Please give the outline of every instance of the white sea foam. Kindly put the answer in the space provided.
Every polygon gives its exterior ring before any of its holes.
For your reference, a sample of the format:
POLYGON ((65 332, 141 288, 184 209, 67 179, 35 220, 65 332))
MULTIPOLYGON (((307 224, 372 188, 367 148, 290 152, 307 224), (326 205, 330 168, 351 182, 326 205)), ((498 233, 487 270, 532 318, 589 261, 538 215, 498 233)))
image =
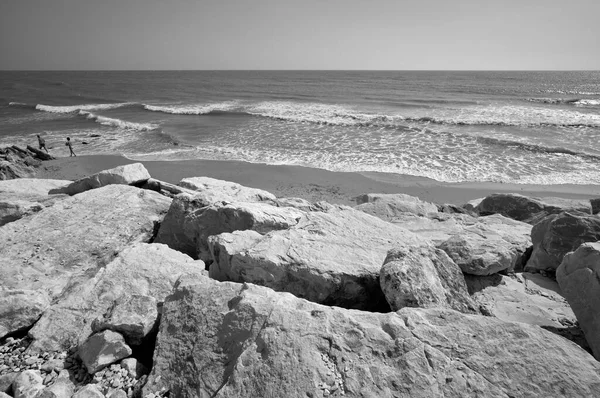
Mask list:
POLYGON ((154 105, 144 104, 143 107, 147 110, 171 114, 192 115, 202 115, 217 111, 232 111, 239 107, 239 102, 235 101, 227 101, 218 103, 202 104, 174 105, 154 105))
POLYGON ((108 110, 132 105, 132 103, 114 103, 110 104, 88 104, 65 106, 53 106, 41 104, 36 105, 35 109, 47 112, 56 113, 70 113, 78 111, 108 110))
POLYGON ((308 122, 322 124, 345 126, 388 124, 393 124, 395 121, 404 119, 400 116, 372 114, 358 112, 343 106, 317 103, 303 103, 280 101, 269 101, 256 104, 248 107, 247 112, 252 115, 272 118, 289 121, 300 122, 308 122))
POLYGON ((160 126, 154 124, 148 123, 140 123, 130 122, 118 119, 110 118, 103 116, 97 115, 93 113, 82 110, 78 110, 78 114, 103 125, 115 127, 128 130, 147 131, 156 129, 160 126))
POLYGON ((600 106, 600 99, 581 99, 574 102, 575 105, 590 106, 600 106))

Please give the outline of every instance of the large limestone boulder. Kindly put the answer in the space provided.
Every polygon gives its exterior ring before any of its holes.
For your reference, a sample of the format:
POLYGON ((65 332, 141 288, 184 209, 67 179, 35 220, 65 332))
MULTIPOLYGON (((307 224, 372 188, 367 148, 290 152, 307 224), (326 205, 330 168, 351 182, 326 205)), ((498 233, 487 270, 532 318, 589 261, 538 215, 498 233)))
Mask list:
POLYGON ((487 275, 508 269, 520 268, 523 260, 523 255, 531 245, 531 225, 502 216, 498 214, 482 217, 473 217, 466 214, 430 213, 429 217, 422 217, 414 215, 406 214, 396 219, 394 223, 400 225, 421 236, 432 241, 439 248, 443 249, 461 269, 465 273, 477 275, 487 275))
POLYGON ((239 285, 203 279, 183 280, 173 294, 166 300, 155 352, 153 368, 142 395, 164 389, 178 397, 321 397, 326 396, 371 397, 456 397, 597 396, 600 392, 600 366, 593 357, 571 342, 538 327, 517 323, 506 323, 491 317, 463 314, 452 310, 405 308, 397 312, 380 314, 323 306, 255 285, 239 285))
POLYGON ((10 147, 0 148, 0 180, 5 180, 34 177, 36 172, 35 168, 41 165, 41 161, 34 158, 34 154, 19 147, 14 146, 10 147))
POLYGON ((99 331, 109 328, 123 333, 130 344, 138 344, 149 333, 157 319, 158 313, 147 308, 147 299, 138 296, 148 296, 160 304, 170 292, 176 280, 183 274, 192 274, 200 275, 205 265, 200 261, 195 261, 188 256, 160 244, 137 243, 125 249, 93 277, 73 287, 45 312, 41 318, 28 333, 34 340, 28 349, 32 352, 60 350, 80 345, 92 334, 92 327, 99 331), (153 314, 154 320, 146 317, 153 314))
POLYGON ((255 240, 256 236, 227 234, 220 240, 211 241, 215 263, 210 266, 210 276, 223 281, 249 282, 269 287, 276 290, 289 292, 312 301, 349 308, 383 310, 388 308, 379 284, 379 273, 388 251, 394 247, 419 246, 428 242, 409 231, 352 208, 344 208, 335 211, 306 213, 296 224, 285 230, 273 231, 255 240))
POLYGON ((47 195, 50 190, 63 187, 71 182, 64 180, 50 180, 27 178, 20 178, 9 180, 0 180, 0 226, 37 212, 44 208, 52 205, 57 201, 66 197, 66 195, 47 195))
MULTIPOLYGON (((156 193, 128 186, 113 185, 65 199, 25 219, 21 219, 0 227, 0 297, 7 297, 25 290, 31 299, 5 307, 0 307, 0 317, 6 325, 14 325, 18 330, 22 326, 17 320, 23 310, 33 319, 41 315, 44 306, 39 306, 39 313, 32 313, 33 303, 55 302, 66 295, 81 282, 87 280, 108 263, 124 248, 133 243, 148 241, 153 235, 156 223, 160 222, 169 206, 170 199, 156 193)), ((9 331, 14 331, 13 327, 8 327, 9 331)))
POLYGON ((205 201, 207 205, 213 203, 221 201, 230 202, 255 202, 271 200, 277 199, 272 193, 259 189, 246 187, 236 183, 207 177, 183 178, 177 185, 191 190, 198 191, 200 195, 205 201))
POLYGON ((421 216, 426 216, 431 213, 438 213, 438 205, 420 200, 419 198, 404 194, 364 194, 355 198, 357 204, 356 209, 380 218, 384 220, 392 222, 403 213, 409 213, 421 216))
POLYGON ((557 214, 566 211, 580 211, 587 214, 591 214, 591 205, 589 200, 584 200, 568 199, 553 197, 533 198, 513 193, 495 194, 486 197, 479 203, 475 209, 480 215, 500 214, 513 219, 529 223, 534 225, 550 214, 557 214))
POLYGON ((134 163, 116 167, 112 169, 105 170, 95 174, 85 177, 73 182, 65 187, 50 190, 50 194, 63 194, 74 195, 89 190, 113 184, 131 185, 136 184, 140 184, 149 179, 150 175, 144 166, 140 163, 134 163))
POLYGON ((425 245, 418 247, 403 247, 390 250, 388 253, 380 273, 380 285, 393 312, 405 307, 418 307, 422 308, 439 307, 451 308, 462 312, 471 313, 476 312, 476 306, 469 296, 463 275, 460 269, 448 256, 445 252, 430 245, 425 245))
POLYGON ((576 316, 596 359, 600 359, 600 259, 600 242, 585 243, 578 247, 574 252, 566 254, 556 272, 556 279, 576 316))
POLYGON ((533 251, 526 265, 526 270, 546 270, 555 271, 558 267, 567 253, 576 250, 582 243, 589 242, 595 242, 600 240, 600 217, 573 212, 564 212, 562 213, 548 216, 533 227, 531 234, 533 245, 533 251))
POLYGON ((239 230, 254 230, 262 234, 274 230, 290 228, 306 213, 293 207, 276 207, 267 203, 253 202, 242 202, 228 203, 218 202, 207 206, 204 197, 193 196, 185 194, 179 194, 174 200, 158 232, 155 242, 167 244, 171 248, 207 262, 211 260, 207 240, 209 236, 239 230))
POLYGON ((519 322, 546 327, 567 332, 576 322, 576 318, 556 281, 551 278, 538 274, 524 272, 509 276, 496 274, 489 276, 479 276, 465 275, 467 286, 473 299, 483 310, 487 314, 508 322, 519 322))

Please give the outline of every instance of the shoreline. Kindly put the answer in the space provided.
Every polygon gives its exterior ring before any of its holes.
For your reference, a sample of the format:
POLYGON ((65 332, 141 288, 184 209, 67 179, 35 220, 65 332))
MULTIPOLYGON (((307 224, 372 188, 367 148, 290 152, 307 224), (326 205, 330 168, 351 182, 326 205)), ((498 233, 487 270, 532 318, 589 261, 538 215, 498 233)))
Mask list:
POLYGON ((301 166, 256 164, 239 161, 217 160, 151 161, 134 161, 119 155, 87 155, 83 156, 59 158, 45 162, 37 169, 37 178, 75 180, 100 171, 131 163, 141 163, 146 167, 153 178, 174 184, 178 183, 182 178, 203 176, 235 182, 245 186, 266 190, 280 197, 299 197, 313 202, 321 200, 337 204, 354 205, 356 196, 367 193, 402 193, 418 197, 423 200, 440 204, 449 203, 459 205, 495 193, 515 193, 532 197, 557 197, 573 199, 588 199, 600 196, 600 185, 580 185, 570 184, 552 185, 510 184, 487 182, 445 183, 424 177, 387 173, 364 172, 336 172, 301 166))

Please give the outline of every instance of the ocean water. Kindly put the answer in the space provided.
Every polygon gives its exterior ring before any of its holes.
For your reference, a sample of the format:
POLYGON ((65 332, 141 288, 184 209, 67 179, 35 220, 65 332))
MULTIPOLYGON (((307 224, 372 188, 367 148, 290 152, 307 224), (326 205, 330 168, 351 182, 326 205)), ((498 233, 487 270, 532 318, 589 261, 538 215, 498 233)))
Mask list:
POLYGON ((600 72, 490 72, 370 71, 206 71, 0 72, 0 145, 37 145, 36 133, 44 136, 51 153, 57 156, 68 156, 65 138, 70 136, 77 154, 120 154, 135 160, 172 160, 195 159, 237 160, 258 163, 300 165, 338 171, 378 171, 422 176, 445 182, 489 181, 513 183, 560 184, 600 184, 600 72))

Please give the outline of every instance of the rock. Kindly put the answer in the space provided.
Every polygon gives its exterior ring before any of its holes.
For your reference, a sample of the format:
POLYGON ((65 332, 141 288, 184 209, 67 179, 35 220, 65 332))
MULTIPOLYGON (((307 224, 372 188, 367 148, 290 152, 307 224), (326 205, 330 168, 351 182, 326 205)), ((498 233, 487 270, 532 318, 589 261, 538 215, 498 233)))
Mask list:
POLYGON ((533 251, 525 269, 530 271, 537 270, 546 270, 555 271, 562 261, 565 254, 572 251, 576 250, 582 243, 600 241, 600 218, 595 216, 572 212, 564 212, 559 214, 554 214, 547 217, 533 227, 531 235, 533 244, 533 251))
POLYGON ((69 183, 69 181, 59 180, 50 180, 26 178, 20 178, 18 179, 0 181, 0 226, 37 212, 44 208, 52 205, 57 201, 66 197, 66 195, 58 195, 48 196, 48 191, 54 188, 63 186, 69 183))
POLYGON ((229 281, 253 283, 288 292, 315 302, 357 309, 389 310, 379 284, 379 273, 388 251, 395 247, 426 244, 425 240, 402 228, 346 206, 343 210, 332 211, 328 213, 318 212, 307 213, 293 226, 286 230, 273 231, 256 240, 252 235, 228 235, 220 240, 220 245, 212 245, 219 250, 212 255, 217 262, 210 265, 210 277, 229 281))
POLYGON ((123 335, 130 344, 135 345, 141 344, 143 340, 153 329, 158 319, 157 300, 153 297, 144 295, 132 294, 119 297, 116 301, 113 306, 102 316, 96 319, 92 324, 92 331, 97 332, 108 329, 118 332, 123 335))
POLYGON ((44 389, 43 380, 39 371, 33 370, 27 370, 22 372, 17 376, 13 382, 12 387, 13 394, 14 398, 34 398, 40 391, 44 389))
MULTIPOLYGON (((161 220, 169 205, 170 200, 159 194, 127 186, 113 185, 62 200, 30 217, 13 222, 0 227, 0 297, 6 297, 6 292, 23 291, 34 292, 40 297, 23 302, 22 309, 28 312, 31 320, 42 314, 43 306, 39 306, 40 311, 36 316, 31 303, 56 302, 62 297, 69 294, 73 288, 91 277, 113 259, 116 253, 134 242, 151 240, 156 222, 161 220)), ((0 318, 8 325, 20 317, 20 306, 10 308, 10 312, 0 312, 0 318)))
POLYGON ((476 210, 480 215, 501 214, 507 217, 534 225, 550 214, 557 214, 566 211, 580 211, 591 215, 591 203, 587 200, 581 200, 557 198, 553 197, 539 198, 532 198, 517 194, 511 193, 506 194, 494 194, 487 197, 477 205, 476 210))
POLYGON ((228 266, 231 262, 232 256, 238 254, 244 250, 253 246, 261 240, 262 236, 260 233, 250 230, 236 231, 232 233, 224 233, 217 235, 209 236, 208 241, 208 246, 212 256, 212 262, 209 269, 209 276, 214 279, 223 281, 228 279, 228 266))
POLYGON ((480 276, 464 275, 470 293, 474 301, 485 308, 488 314, 506 322, 518 322, 558 329, 563 329, 575 324, 576 318, 564 297, 556 281, 544 276, 525 272, 517 274, 513 277, 497 274, 489 276, 480 276))
POLYGON ((86 368, 89 374, 93 374, 109 365, 119 361, 127 357, 132 354, 132 350, 125 342, 124 338, 118 333, 108 330, 106 330, 90 337, 84 344, 79 347, 78 354, 86 368))
POLYGON ((300 198, 289 198, 285 197, 283 198, 277 198, 273 200, 267 201, 266 202, 274 206, 279 207, 292 207, 306 212, 311 211, 320 211, 315 209, 315 206, 310 202, 304 199, 300 198))
POLYGON ((0 148, 0 180, 8 180, 13 179, 34 177, 36 172, 35 168, 41 165, 41 161, 33 157, 32 153, 15 146, 12 147, 0 148))
POLYGON ((181 187, 196 191, 200 193, 199 197, 204 198, 206 205, 221 201, 230 202, 257 202, 276 199, 275 195, 261 189, 249 188, 233 182, 225 181, 207 177, 194 177, 192 178, 184 178, 177 184, 181 187))
POLYGON ((151 373, 142 396, 162 390, 173 396, 202 397, 216 396, 223 397, 280 397, 323 396, 325 392, 347 396, 459 397, 472 396, 498 397, 545 396, 598 396, 600 392, 600 365, 582 349, 561 337, 537 327, 518 323, 506 323, 494 318, 464 314, 448 309, 429 309, 407 308, 391 313, 370 313, 320 305, 255 285, 239 285, 201 278, 184 280, 166 300, 151 373))
POLYGON ((127 298, 136 295, 150 296, 160 303, 171 291, 174 284, 179 276, 190 273, 200 275, 200 270, 204 269, 204 264, 160 244, 137 243, 122 251, 117 258, 108 264, 92 278, 75 287, 56 304, 49 308, 28 334, 35 339, 28 349, 33 352, 44 351, 54 351, 61 347, 69 348, 83 343, 92 333, 91 327, 94 320, 108 313, 116 316, 115 323, 100 324, 99 326, 114 328, 124 332, 129 342, 137 343, 147 327, 136 323, 133 327, 118 322, 126 319, 146 325, 155 322, 146 317, 157 313, 147 308, 148 299, 140 298, 144 302, 145 316, 143 320, 138 318, 139 314, 126 314, 127 308, 134 310, 135 306, 126 306, 127 298), (109 310, 113 307, 119 307, 118 313, 109 310))
POLYGON ((131 378, 139 379, 143 375, 148 373, 148 371, 144 365, 139 362, 134 358, 127 358, 122 360, 120 364, 122 368, 126 370, 128 374, 131 378))
POLYGON ((41 160, 51 160, 55 159, 54 157, 47 153, 40 150, 29 145, 27 145, 27 150, 33 153, 34 157, 35 157, 41 160))
POLYGON ((7 314, 7 316, 0 317, 0 338, 4 337, 6 334, 22 330, 29 327, 38 320, 40 316, 50 305, 48 297, 39 294, 38 292, 29 290, 7 290, 0 292, 0 314, 7 314))
MULTIPOLYGON (((446 225, 449 237, 436 246, 445 251, 464 273, 476 275, 489 275, 504 270, 512 270, 521 266, 523 255, 531 244, 529 233, 531 227, 527 224, 509 219, 500 215, 477 218, 471 225, 462 225, 453 222, 446 225)), ((440 229, 436 232, 438 236, 445 233, 439 222, 440 229)), ((459 220, 469 219, 467 217, 463 217, 459 220)))
POLYGON ((2 392, 0 392, 0 398, 12 398, 11 396, 6 393, 2 392))
POLYGON ((67 377, 62 377, 59 375, 58 379, 51 385, 45 388, 34 397, 36 398, 71 398, 73 395, 75 390, 75 386, 69 378, 67 372, 67 377))
POLYGON ((12 392, 11 388, 14 381, 19 374, 19 373, 15 372, 11 372, 6 374, 0 375, 0 392, 7 393, 7 394, 12 393, 12 392))
POLYGON ((42 371, 49 372, 56 371, 54 372, 59 372, 64 369, 65 364, 63 359, 59 359, 55 358, 56 359, 51 359, 42 364, 40 368, 42 371))
POLYGON ((578 320, 593 353, 596 359, 600 359, 600 313, 598 309, 600 304, 600 242, 583 243, 574 252, 566 254, 556 273, 556 279, 578 320))
POLYGON ((400 213, 410 213, 421 216, 425 216, 431 213, 438 213, 438 208, 435 204, 423 201, 416 197, 404 194, 364 194, 355 198, 357 204, 356 209, 380 218, 386 221, 392 222, 400 213))
POLYGON ((104 394, 93 384, 89 384, 87 385, 86 385, 74 394, 72 398, 104 398, 104 394))
POLYGON ((304 212, 290 207, 277 207, 264 203, 215 203, 209 206, 205 205, 205 200, 201 197, 182 194, 175 198, 158 232, 155 242, 166 244, 173 249, 187 254, 194 258, 198 258, 207 261, 211 259, 208 249, 207 238, 211 235, 215 235, 225 232, 232 232, 236 230, 254 230, 262 234, 279 229, 285 229, 295 225, 304 212))
POLYGON ((592 214, 596 215, 596 214, 600 213, 600 198, 592 198, 594 199, 590 199, 592 214))
POLYGON ((50 190, 49 194, 62 194, 75 195, 79 193, 98 188, 113 184, 130 185, 142 183, 150 178, 149 173, 141 163, 134 163, 116 167, 112 169, 105 170, 95 174, 83 178, 73 182, 65 187, 50 190))
POLYGON ((127 393, 124 391, 120 389, 116 389, 109 392, 106 397, 109 398, 127 398, 127 393))
POLYGON ((419 247, 405 247, 389 250, 380 274, 380 285, 393 312, 405 307, 429 308, 434 307, 445 307, 468 313, 476 313, 476 306, 469 296, 463 275, 460 269, 448 256, 445 252, 432 246, 423 246, 419 247))

